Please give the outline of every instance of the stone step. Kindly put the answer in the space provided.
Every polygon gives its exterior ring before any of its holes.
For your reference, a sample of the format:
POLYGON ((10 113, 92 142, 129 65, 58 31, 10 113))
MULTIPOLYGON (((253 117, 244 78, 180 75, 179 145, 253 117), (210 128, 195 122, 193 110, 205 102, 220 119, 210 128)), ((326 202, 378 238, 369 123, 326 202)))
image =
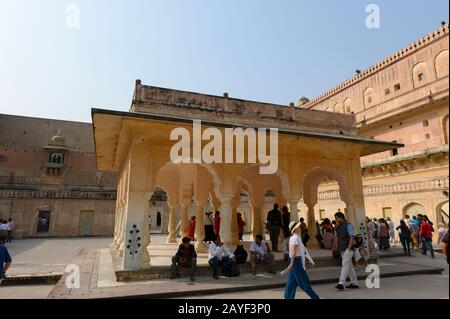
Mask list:
MULTIPOLYGON (((149 280, 165 279, 170 278, 171 273, 171 269, 170 265, 164 266, 151 266, 147 269, 131 270, 125 270, 121 269, 120 264, 121 260, 117 256, 113 250, 110 250, 112 257, 116 280, 119 282, 142 281, 149 280)), ((340 261, 330 256, 326 257, 322 256, 313 258, 315 263, 313 267, 317 268, 335 266, 340 266, 340 261)), ((212 272, 210 266, 206 264, 197 265, 196 272, 196 276, 211 276, 212 272)), ((275 264, 274 271, 279 272, 287 267, 287 261, 281 260, 275 260, 275 264)), ((249 261, 239 265, 241 273, 251 273, 251 265, 249 261)), ((190 268, 182 267, 180 276, 185 277, 190 277, 190 268)), ((267 272, 268 270, 267 265, 257 265, 257 272, 267 272)), ((371 263, 377 263, 377 258, 372 258, 368 260, 371 263)), ((307 261, 307 268, 311 267, 307 261)))
POLYGON ((63 274, 64 273, 56 273, 54 274, 31 275, 24 275, 8 276, 1 282, 1 286, 26 285, 30 285, 51 284, 55 284, 59 281, 63 274))

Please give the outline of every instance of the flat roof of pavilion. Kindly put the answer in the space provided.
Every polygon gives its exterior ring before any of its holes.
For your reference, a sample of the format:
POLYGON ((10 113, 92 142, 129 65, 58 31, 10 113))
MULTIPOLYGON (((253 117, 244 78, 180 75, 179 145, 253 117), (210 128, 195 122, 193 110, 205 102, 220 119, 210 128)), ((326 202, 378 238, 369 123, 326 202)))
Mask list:
MULTIPOLYGON (((163 122, 172 123, 193 124, 193 118, 146 113, 117 111, 112 110, 92 108, 91 112, 96 153, 97 167, 100 170, 112 170, 113 168, 115 148, 119 139, 119 133, 122 125, 122 121, 126 119, 153 122, 163 122)), ((327 140, 334 140, 344 142, 366 144, 360 156, 364 156, 397 148, 403 147, 403 144, 376 140, 358 136, 308 131, 282 128, 278 128, 278 134, 283 135, 297 136, 327 140)), ((220 121, 202 120, 202 125, 217 127, 229 128, 238 127, 247 128, 251 127, 256 129, 259 127, 237 124, 224 121, 220 121)))

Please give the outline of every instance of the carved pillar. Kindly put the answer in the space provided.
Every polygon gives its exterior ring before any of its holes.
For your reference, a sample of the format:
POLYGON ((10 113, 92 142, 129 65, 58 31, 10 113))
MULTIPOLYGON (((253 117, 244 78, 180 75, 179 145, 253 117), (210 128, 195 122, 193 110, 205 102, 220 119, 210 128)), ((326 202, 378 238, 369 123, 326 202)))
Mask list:
POLYGON ((180 228, 180 234, 181 238, 186 237, 188 234, 188 208, 189 208, 187 204, 182 203, 181 205, 180 203, 180 221, 181 219, 180 228))
POLYGON ((138 142, 133 142, 131 146, 123 169, 129 172, 128 189, 126 196, 126 204, 123 234, 124 239, 123 250, 123 261, 122 268, 137 270, 135 269, 145 268, 150 266, 150 259, 147 247, 150 241, 148 218, 148 201, 152 194, 148 191, 152 188, 149 183, 152 173, 150 155, 150 150, 146 144, 138 142))
POLYGON ((231 204, 232 196, 222 196, 221 201, 221 206, 220 210, 221 216, 221 223, 220 234, 222 241, 230 247, 232 244, 232 240, 233 236, 231 227, 232 219, 232 208, 231 204))
POLYGON ((315 215, 314 211, 315 203, 313 204, 307 203, 308 210, 307 215, 307 219, 308 233, 310 237, 310 238, 307 244, 309 248, 319 248, 319 245, 316 239, 317 233, 317 229, 315 221, 315 215))
POLYGON ((195 232, 195 236, 194 236, 196 240, 195 245, 196 251, 199 253, 206 252, 207 250, 203 242, 204 237, 205 238, 204 209, 204 202, 202 201, 195 201, 195 211, 196 221, 195 232))
POLYGON ((264 202, 256 204, 254 208, 253 206, 252 221, 252 226, 253 230, 252 235, 253 239, 255 239, 257 234, 258 235, 262 235, 264 238, 264 231, 262 226, 261 213, 261 207, 265 204, 263 203, 264 202))
POLYGON ((173 206, 169 206, 170 213, 169 218, 168 232, 169 232, 166 242, 169 243, 175 243, 177 242, 176 237, 176 205, 171 205, 173 206))
POLYGON ((290 220, 291 222, 294 221, 298 222, 299 221, 298 210, 298 206, 299 198, 297 197, 291 197, 287 199, 290 207, 290 220))
POLYGON ((349 173, 348 182, 348 194, 352 195, 343 196, 342 200, 346 202, 347 206, 348 218, 350 222, 354 224, 355 230, 355 234, 361 234, 364 240, 364 244, 369 250, 368 236, 366 226, 366 222, 365 205, 364 200, 362 179, 361 172, 360 160, 359 159, 350 160, 349 163, 348 175, 349 173))
POLYGON ((234 198, 231 202, 231 213, 232 211, 231 220, 232 242, 233 247, 239 244, 238 226, 237 221, 237 215, 239 203, 239 199, 234 198))

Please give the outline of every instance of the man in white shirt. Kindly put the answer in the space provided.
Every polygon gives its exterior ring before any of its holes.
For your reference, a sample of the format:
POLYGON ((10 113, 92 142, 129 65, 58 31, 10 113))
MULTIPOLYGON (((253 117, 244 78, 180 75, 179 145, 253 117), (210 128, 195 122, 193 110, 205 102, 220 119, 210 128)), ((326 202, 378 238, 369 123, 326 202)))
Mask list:
POLYGON ((8 238, 9 228, 9 227, 6 220, 0 220, 0 244, 2 244, 4 245, 8 238))
POLYGON ((0 224, 0 230, 4 230, 9 231, 10 229, 8 224, 6 220, 3 220, 0 224))
POLYGON ((213 273, 212 279, 219 279, 218 272, 218 267, 221 266, 225 269, 228 269, 233 260, 235 256, 227 246, 221 242, 220 236, 217 236, 213 243, 209 244, 209 252, 208 263, 212 269, 213 273))
POLYGON ((251 255, 250 256, 250 260, 252 267, 252 274, 256 276, 256 264, 268 264, 268 272, 273 274, 275 273, 273 269, 274 267, 274 255, 271 253, 267 243, 263 242, 261 235, 256 235, 255 240, 251 245, 250 250, 251 255))

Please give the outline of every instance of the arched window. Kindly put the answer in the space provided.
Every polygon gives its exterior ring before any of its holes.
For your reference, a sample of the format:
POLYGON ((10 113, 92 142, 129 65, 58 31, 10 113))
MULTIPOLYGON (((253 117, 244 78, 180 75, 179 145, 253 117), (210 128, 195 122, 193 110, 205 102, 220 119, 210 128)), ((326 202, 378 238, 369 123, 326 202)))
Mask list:
POLYGON ((351 99, 350 98, 346 98, 344 101, 344 109, 346 113, 351 113, 352 111, 351 99))
POLYGON ((419 62, 414 66, 412 71, 413 81, 415 87, 418 87, 426 83, 430 80, 429 75, 427 64, 424 62, 419 62))
POLYGON ((443 50, 436 56, 435 61, 435 66, 436 74, 438 79, 449 75, 449 50, 443 50))
POLYGON ((343 112, 343 107, 342 103, 339 102, 335 104, 334 107, 334 112, 344 113, 343 112))
POLYGON ((373 104, 374 106, 374 89, 371 87, 369 87, 365 89, 364 94, 363 92, 364 105, 366 108, 371 107, 373 104))
POLYGON ((448 114, 443 118, 442 122, 443 126, 443 130, 444 140, 445 144, 449 144, 449 116, 448 114))
POLYGON ((62 164, 63 162, 63 155, 60 153, 52 153, 50 157, 50 163, 55 164, 62 164))
POLYGON ((403 210, 403 216, 408 215, 411 217, 416 216, 419 214, 423 214, 425 213, 425 209, 423 205, 413 202, 404 207, 403 210))

